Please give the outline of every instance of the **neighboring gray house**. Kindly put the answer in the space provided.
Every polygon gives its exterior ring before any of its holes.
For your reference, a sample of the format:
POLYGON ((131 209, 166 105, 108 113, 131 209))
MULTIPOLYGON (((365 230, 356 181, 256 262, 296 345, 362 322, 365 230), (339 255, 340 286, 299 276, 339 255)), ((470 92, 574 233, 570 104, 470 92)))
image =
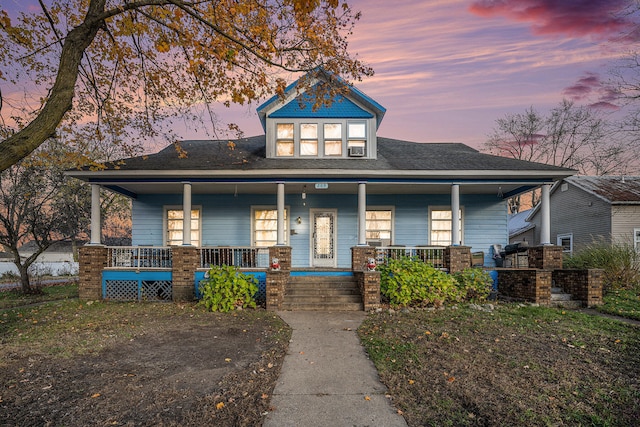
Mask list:
MULTIPOLYGON (((640 177, 616 176, 572 176, 555 183, 551 190, 550 199, 550 223, 551 243, 562 245, 566 253, 571 253, 597 240, 613 241, 623 243, 633 243, 636 248, 640 248, 640 177)), ((534 234, 533 245, 540 243, 540 209, 535 207, 526 220, 533 226, 534 234)))
POLYGON ((529 209, 515 214, 510 214, 508 219, 509 237, 509 243, 514 243, 526 241, 530 244, 533 244, 535 237, 535 225, 527 220, 532 211, 533 210, 529 209))

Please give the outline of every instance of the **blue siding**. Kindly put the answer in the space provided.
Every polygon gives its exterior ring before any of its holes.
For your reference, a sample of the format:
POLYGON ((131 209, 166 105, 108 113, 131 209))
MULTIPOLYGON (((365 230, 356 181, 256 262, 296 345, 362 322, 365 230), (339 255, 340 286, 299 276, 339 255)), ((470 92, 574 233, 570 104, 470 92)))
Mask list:
MULTIPOLYGON (((310 209, 337 209, 338 252, 338 268, 349 268, 351 261, 351 248, 357 244, 357 194, 308 194, 305 201, 297 194, 287 194, 284 202, 290 209, 290 216, 287 228, 289 243, 293 248, 292 263, 294 267, 306 267, 310 265, 310 209), (295 220, 299 217, 302 221, 301 225, 295 220)), ((213 246, 249 246, 251 242, 251 206, 276 206, 276 195, 194 195, 191 202, 202 207, 202 244, 213 246)), ((506 244, 508 239, 506 202, 492 195, 461 195, 461 205, 464 211, 464 244, 471 247, 473 251, 483 251, 485 255, 485 266, 493 265, 490 255, 490 246, 495 243, 506 244)), ((450 195, 369 195, 366 202, 370 206, 391 206, 395 207, 394 244, 413 245, 429 245, 428 222, 429 206, 449 206, 450 195)), ((141 195, 133 204, 133 245, 163 245, 163 206, 182 204, 182 195, 141 195)))
POLYGON ((270 118, 372 118, 373 114, 359 107, 355 103, 341 95, 337 95, 334 100, 329 106, 323 104, 315 110, 313 108, 315 100, 305 94, 300 97, 291 101, 276 111, 269 115, 270 118))

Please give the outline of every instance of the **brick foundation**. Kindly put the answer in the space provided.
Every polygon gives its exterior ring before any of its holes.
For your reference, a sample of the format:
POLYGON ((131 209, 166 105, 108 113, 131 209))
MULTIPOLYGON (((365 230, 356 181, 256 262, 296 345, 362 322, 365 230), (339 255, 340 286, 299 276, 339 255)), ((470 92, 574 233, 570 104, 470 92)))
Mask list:
POLYGON ((290 276, 290 271, 282 271, 268 270, 266 274, 266 309, 271 311, 281 310, 284 299, 285 290, 290 276))
POLYGON ((552 271, 546 270, 530 269, 502 270, 498 270, 498 290, 501 295, 512 298, 531 302, 546 306, 550 305, 551 299, 552 271))
POLYGON ((472 264, 471 248, 467 246, 449 246, 444 249, 444 266, 450 274, 462 271, 467 268, 470 268, 472 264))
POLYGON ((107 261, 108 251, 106 247, 102 246, 97 246, 87 245, 80 248, 79 255, 79 298, 82 300, 98 300, 102 298, 102 270, 107 267, 107 261))
POLYGON ((603 304, 603 270, 599 269, 577 270, 557 270, 553 271, 553 281, 555 286, 563 289, 563 291, 572 295, 573 299, 580 300, 589 307, 603 304))
POLYGON ((563 260, 562 247, 560 246, 545 245, 543 246, 530 247, 528 250, 528 264, 529 268, 542 269, 549 270, 562 269, 563 260))
POLYGON ((173 302, 188 301, 193 301, 195 297, 194 283, 195 277, 195 273, 200 264, 199 253, 198 249, 193 246, 178 246, 172 248, 172 270, 173 302))
POLYGON ((380 307, 380 286, 381 274, 376 271, 355 271, 354 276, 358 284, 363 301, 364 309, 366 311, 380 307))

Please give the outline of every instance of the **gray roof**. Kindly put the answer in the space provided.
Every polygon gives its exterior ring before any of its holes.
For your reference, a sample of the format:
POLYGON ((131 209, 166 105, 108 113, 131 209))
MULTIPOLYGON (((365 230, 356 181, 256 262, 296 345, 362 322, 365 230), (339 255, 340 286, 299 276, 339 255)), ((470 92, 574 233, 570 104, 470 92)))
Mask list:
POLYGON ((566 181, 585 191, 594 195, 612 204, 640 204, 640 177, 636 176, 573 176, 565 179, 566 181))
POLYGON ((377 159, 321 158, 265 158, 265 135, 230 141, 189 140, 181 142, 181 147, 187 154, 186 158, 181 158, 173 144, 155 154, 130 158, 107 164, 107 170, 132 171, 203 170, 219 171, 228 170, 293 170, 318 169, 388 171, 445 171, 449 170, 468 171, 529 171, 548 172, 550 176, 563 177, 575 173, 570 169, 486 154, 460 143, 418 143, 379 137, 377 138, 378 152, 377 159))
POLYGON ((531 209, 519 212, 518 213, 509 215, 508 222, 509 236, 513 237, 529 230, 535 228, 535 224, 531 223, 526 220, 531 213, 531 209))

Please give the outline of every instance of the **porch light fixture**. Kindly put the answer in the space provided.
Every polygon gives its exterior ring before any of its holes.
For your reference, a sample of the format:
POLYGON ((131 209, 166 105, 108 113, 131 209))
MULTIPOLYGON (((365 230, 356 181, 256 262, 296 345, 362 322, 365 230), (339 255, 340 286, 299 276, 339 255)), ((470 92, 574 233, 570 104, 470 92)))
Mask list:
POLYGON ((302 219, 299 215, 296 220, 297 222, 297 224, 301 224, 302 223, 302 219))
POLYGON ((303 200, 306 199, 306 185, 304 185, 303 188, 302 192, 301 197, 303 200))

